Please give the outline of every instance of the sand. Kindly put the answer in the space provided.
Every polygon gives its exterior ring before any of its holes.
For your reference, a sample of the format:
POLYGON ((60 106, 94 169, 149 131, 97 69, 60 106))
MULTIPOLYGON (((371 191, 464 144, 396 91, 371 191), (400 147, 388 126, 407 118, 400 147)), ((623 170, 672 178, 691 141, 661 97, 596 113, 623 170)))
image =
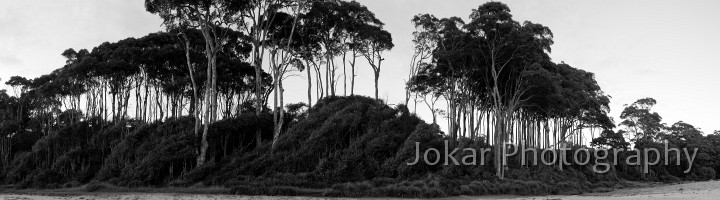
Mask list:
MULTIPOLYGON (((489 196, 473 197, 465 196, 446 198, 447 199, 514 199, 518 200, 525 199, 531 200, 554 199, 607 200, 653 199, 690 199, 694 200, 711 199, 720 199, 720 181, 709 181, 707 182, 695 182, 669 185, 667 184, 661 184, 647 187, 617 190, 605 193, 595 193, 579 195, 560 195, 538 196, 489 196)), ((261 200, 274 199, 297 200, 313 200, 326 199, 328 198, 304 197, 278 197, 256 196, 244 196, 209 194, 193 194, 171 193, 91 193, 83 195, 61 196, 52 196, 17 194, 0 194, 0 199, 5 200, 162 200, 166 199, 181 200, 228 200, 232 199, 247 200, 251 200, 256 199, 261 200)))
MULTIPOLYGON (((693 182, 678 184, 660 184, 655 186, 638 188, 626 189, 617 190, 605 193, 594 193, 579 195, 573 195, 569 196, 565 195, 536 196, 532 197, 518 197, 506 198, 509 199, 515 199, 519 200, 524 199, 534 199, 538 200, 543 199, 568 199, 591 200, 618 200, 651 199, 690 199, 694 200, 715 199, 720 199, 720 181, 708 181, 704 182, 693 182)), ((483 199, 481 198, 469 198, 472 199, 483 199)))

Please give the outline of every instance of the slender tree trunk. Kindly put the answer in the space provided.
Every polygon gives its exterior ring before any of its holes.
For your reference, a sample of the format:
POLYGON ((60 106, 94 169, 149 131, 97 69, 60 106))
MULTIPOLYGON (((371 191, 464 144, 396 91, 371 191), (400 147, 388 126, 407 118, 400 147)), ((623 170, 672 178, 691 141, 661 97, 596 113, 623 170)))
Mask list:
POLYGON ((374 74, 374 86, 375 91, 374 93, 376 101, 378 98, 379 100, 378 93, 378 84, 379 74, 379 70, 376 70, 374 74))
POLYGON ((204 25, 201 30, 205 39, 206 45, 206 56, 208 63, 207 72, 206 89, 203 123, 203 133, 201 137, 200 151, 197 160, 197 166, 205 165, 207 149, 209 145, 207 141, 207 137, 212 115, 216 114, 215 110, 217 102, 216 89, 216 78, 217 74, 215 66, 216 66, 216 56, 217 51, 216 35, 211 33, 211 27, 207 24, 204 25))
POLYGON ((324 88, 322 78, 321 76, 322 74, 320 70, 321 66, 317 65, 314 65, 314 66, 316 73, 316 82, 317 84, 316 89, 316 93, 317 99, 318 101, 324 97, 324 88))
POLYGON ((330 78, 332 84, 330 85, 330 89, 332 96, 336 96, 336 86, 337 80, 335 80, 336 68, 334 61, 334 59, 333 57, 331 61, 330 59, 331 66, 330 64, 331 69, 330 78))
POLYGON ((283 92, 284 94, 284 89, 282 84, 282 80, 279 80, 278 87, 278 92, 280 93, 279 100, 280 107, 279 110, 279 116, 277 128, 275 131, 275 135, 274 135, 272 148, 273 150, 277 148, 277 141, 279 138, 281 131, 282 133, 282 128, 284 124, 284 115, 285 113, 283 107, 284 103, 283 92))
POLYGON ((200 131, 200 127, 201 123, 199 109, 197 109, 198 101, 199 100, 198 95, 198 89, 196 81, 194 75, 194 65, 192 65, 190 54, 190 42, 186 35, 182 33, 185 43, 185 52, 188 70, 192 85, 193 95, 191 102, 190 112, 193 116, 194 120, 194 134, 196 138, 199 137, 200 131))
POLYGON ((312 107, 312 79, 310 67, 309 63, 306 59, 306 66, 307 78, 308 86, 307 91, 308 103, 308 107, 312 107))
POLYGON ((343 66, 343 96, 347 96, 347 83, 346 66, 346 58, 347 52, 344 52, 342 60, 343 66))
POLYGON ((279 85, 279 80, 281 79, 280 74, 280 70, 277 61, 277 57, 276 50, 270 50, 270 66, 272 71, 273 79, 273 90, 275 90, 273 97, 273 121, 274 129, 272 145, 272 149, 274 149, 276 140, 279 136, 280 131, 279 122, 279 118, 278 120, 279 113, 282 108, 278 108, 279 94, 280 90, 278 89, 279 85))
MULTIPOLYGON (((255 109, 257 119, 260 120, 262 112, 262 98, 263 96, 261 87, 262 83, 261 81, 262 77, 261 71, 262 63, 261 59, 260 50, 259 33, 256 33, 256 39, 254 39, 254 48, 253 52, 254 56, 253 60, 255 67, 255 93, 256 97, 255 101, 256 107, 256 111, 255 109)), ((261 128, 258 122, 255 128, 255 137, 256 147, 261 147, 261 128)), ((256 31, 260 31, 257 28, 256 31)))
POLYGON ((354 91, 355 79, 356 76, 355 71, 356 58, 357 58, 355 51, 355 49, 353 49, 353 56, 351 64, 351 79, 350 94, 351 96, 354 95, 354 91))

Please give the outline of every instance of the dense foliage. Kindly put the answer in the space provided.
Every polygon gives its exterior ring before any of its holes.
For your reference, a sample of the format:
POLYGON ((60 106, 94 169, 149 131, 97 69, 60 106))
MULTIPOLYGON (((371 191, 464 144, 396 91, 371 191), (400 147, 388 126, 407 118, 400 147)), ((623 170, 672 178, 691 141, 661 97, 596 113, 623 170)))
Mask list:
MULTIPOLYGON (((717 154, 720 137, 716 134, 705 136, 689 124, 680 122, 666 128, 661 137, 668 140, 670 147, 700 148, 691 172, 685 173, 688 157, 681 156, 681 165, 655 165, 650 168, 651 174, 643 178, 640 167, 622 162, 631 154, 623 153, 618 155, 621 162, 606 173, 599 174, 592 171, 593 159, 589 165, 570 164, 561 170, 551 165, 521 165, 519 155, 511 156, 505 179, 494 176, 491 153, 481 165, 431 165, 424 163, 409 165, 415 158, 415 143, 419 142, 419 152, 431 148, 440 149, 440 155, 445 155, 444 144, 449 139, 434 125, 428 124, 413 114, 403 105, 392 108, 379 101, 365 97, 326 97, 306 111, 292 116, 286 132, 279 138, 277 150, 271 151, 272 125, 271 114, 259 119, 250 113, 217 122, 210 126, 210 161, 201 167, 194 167, 195 150, 192 118, 184 117, 149 123, 138 121, 126 121, 121 125, 105 124, 99 119, 70 124, 43 137, 12 137, 16 144, 29 145, 18 149, 12 162, 4 166, 3 179, 19 188, 29 187, 44 188, 73 187, 96 180, 127 187, 162 186, 218 185, 230 188, 237 194, 356 196, 436 197, 452 195, 515 194, 572 194, 626 187, 622 180, 644 180, 667 181, 714 179, 720 158, 717 154), (258 148, 253 148, 255 124, 262 124, 265 142, 258 148), (302 188, 331 188, 322 192, 308 192, 302 188)), ((488 147, 483 139, 476 140, 462 137, 457 148, 472 148, 478 151, 488 147)), ((634 143, 637 148, 655 147, 664 150, 663 143, 657 142, 634 143)), ((467 152, 455 154, 456 159, 461 160, 467 152)))

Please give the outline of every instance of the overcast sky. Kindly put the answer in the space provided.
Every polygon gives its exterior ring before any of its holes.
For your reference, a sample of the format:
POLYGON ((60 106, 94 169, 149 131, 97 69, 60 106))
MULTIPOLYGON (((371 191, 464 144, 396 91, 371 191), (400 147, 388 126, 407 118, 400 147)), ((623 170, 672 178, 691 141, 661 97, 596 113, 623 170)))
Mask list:
MULTIPOLYGON (((706 134, 720 129, 718 113, 720 109, 719 97, 720 37, 720 1, 699 1, 685 2, 663 1, 506 1, 517 21, 527 20, 550 27, 556 37, 551 56, 555 62, 563 61, 571 66, 595 73, 596 79, 604 91, 612 96, 611 113, 617 123, 624 104, 629 104, 638 98, 653 97, 659 102, 654 109, 664 118, 663 122, 670 124, 682 120, 701 128, 706 134)), ((129 37, 139 37, 162 30, 160 18, 144 11, 143 1, 111 0, 0 0, 0 78, 6 81, 9 76, 17 75, 33 77, 48 73, 64 64, 64 58, 59 54, 67 48, 90 49, 106 41, 114 42, 129 37)), ((396 47, 386 55, 380 79, 380 96, 392 104, 404 101, 404 85, 412 52, 411 34, 414 28, 410 22, 411 17, 419 13, 431 13, 438 17, 460 16, 466 20, 472 8, 476 8, 485 1, 457 0, 359 0, 386 23, 386 29, 392 33, 396 47)), ((306 101, 306 83, 303 77, 291 77, 286 84, 286 102, 306 101)), ((364 64, 359 71, 357 91, 361 94, 372 95, 372 71, 364 64)), ((432 121, 424 107, 420 105, 417 112, 428 121, 432 121)), ((338 92, 342 94, 341 82, 338 92)))

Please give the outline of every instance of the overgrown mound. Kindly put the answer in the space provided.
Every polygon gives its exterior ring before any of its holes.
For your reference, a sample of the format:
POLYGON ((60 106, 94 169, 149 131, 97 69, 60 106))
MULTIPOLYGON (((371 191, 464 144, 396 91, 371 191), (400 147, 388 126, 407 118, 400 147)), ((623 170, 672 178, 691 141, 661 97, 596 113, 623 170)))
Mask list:
POLYGON ((414 142, 412 152, 407 152, 406 144, 413 133, 424 135, 412 137, 413 141, 426 136, 438 141, 441 137, 438 130, 426 124, 419 118, 409 113, 406 107, 392 108, 379 101, 367 97, 354 96, 350 97, 333 97, 322 99, 313 107, 308 110, 307 115, 290 125, 289 129, 279 139, 274 150, 269 143, 251 152, 233 157, 215 176, 215 183, 224 183, 230 181, 239 181, 243 176, 252 177, 272 176, 278 174, 290 174, 299 176, 297 185, 306 185, 305 180, 310 180, 319 185, 323 185, 341 182, 367 180, 387 175, 396 176, 398 152, 412 153, 414 157, 414 142))
MULTIPOLYGON (((209 174, 205 179, 195 179, 206 184, 229 186, 235 194, 254 195, 311 195, 356 197, 369 196, 388 197, 441 197, 455 195, 515 194, 521 195, 542 194, 575 194, 590 191, 600 179, 588 176, 587 167, 569 166, 562 172, 551 166, 541 166, 508 170, 506 180, 499 180, 495 177, 491 153, 487 153, 483 164, 479 157, 476 165, 444 165, 445 137, 436 126, 427 124, 409 112, 404 105, 393 108, 371 98, 354 96, 350 97, 331 97, 322 100, 290 125, 288 129, 279 139, 274 149, 269 142, 249 152, 238 152, 216 165, 198 169, 196 173, 188 173, 195 177, 202 177, 197 174, 209 174), (439 159, 440 164, 430 165, 422 161, 409 166, 416 158, 416 151, 424 152, 432 147, 439 151, 440 158, 433 154, 427 155, 430 161, 439 159), (315 188, 324 190, 312 190, 307 187, 315 188)), ((457 148, 472 148, 479 152, 486 147, 483 139, 473 140, 460 138, 457 148)), ((460 162, 469 151, 460 151, 453 156, 460 162)), ((608 182, 601 185, 612 187, 616 182, 608 182)))

